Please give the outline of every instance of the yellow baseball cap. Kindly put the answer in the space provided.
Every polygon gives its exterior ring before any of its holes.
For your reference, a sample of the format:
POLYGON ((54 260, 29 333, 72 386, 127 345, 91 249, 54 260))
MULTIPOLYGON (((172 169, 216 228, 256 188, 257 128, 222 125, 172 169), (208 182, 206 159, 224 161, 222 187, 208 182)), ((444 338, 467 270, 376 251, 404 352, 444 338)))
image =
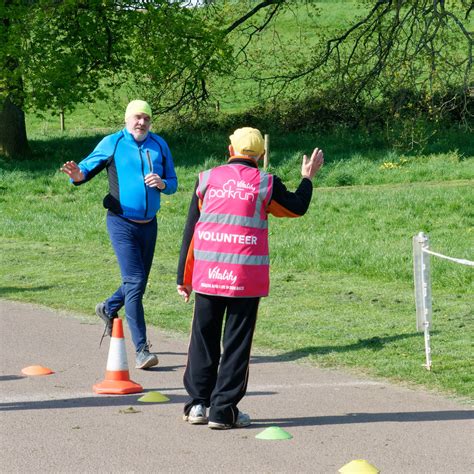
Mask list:
POLYGON ((247 156, 260 157, 264 152, 264 140, 259 130, 251 127, 244 127, 238 129, 229 137, 233 148, 236 153, 247 156))
POLYGON ((130 116, 137 115, 143 113, 148 115, 152 119, 152 113, 150 105, 146 101, 140 100, 132 100, 128 105, 126 109, 125 116, 126 121, 130 116))

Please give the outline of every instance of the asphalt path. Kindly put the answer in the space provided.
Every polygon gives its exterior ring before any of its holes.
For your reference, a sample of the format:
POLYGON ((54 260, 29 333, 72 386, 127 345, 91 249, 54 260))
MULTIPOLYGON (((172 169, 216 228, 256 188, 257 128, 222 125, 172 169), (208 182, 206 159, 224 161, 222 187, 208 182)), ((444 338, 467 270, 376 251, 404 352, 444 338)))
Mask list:
POLYGON ((149 337, 160 360, 159 367, 145 371, 135 369, 133 351, 127 326, 124 324, 130 378, 143 386, 145 392, 158 392, 170 399, 166 403, 144 403, 137 400, 144 394, 113 396, 94 394, 92 385, 104 379, 109 346, 109 338, 98 348, 103 326, 93 318, 56 311, 43 307, 0 300, 0 426, 1 446, 0 469, 2 473, 31 472, 198 473, 220 472, 231 473, 337 473, 339 469, 354 460, 365 460, 383 473, 474 473, 474 413, 472 405, 420 390, 414 390, 340 371, 327 370, 293 362, 286 362, 275 356, 256 353, 252 355, 248 393, 239 406, 241 410, 250 414, 254 423, 248 428, 223 431, 210 430, 206 425, 192 426, 182 420, 182 408, 186 398, 182 380, 186 359, 187 339, 149 327, 149 337), (293 436, 288 440, 263 440, 255 437, 270 427, 279 427, 293 436), (42 365, 53 369, 54 375, 25 377, 20 370, 30 365, 42 365))

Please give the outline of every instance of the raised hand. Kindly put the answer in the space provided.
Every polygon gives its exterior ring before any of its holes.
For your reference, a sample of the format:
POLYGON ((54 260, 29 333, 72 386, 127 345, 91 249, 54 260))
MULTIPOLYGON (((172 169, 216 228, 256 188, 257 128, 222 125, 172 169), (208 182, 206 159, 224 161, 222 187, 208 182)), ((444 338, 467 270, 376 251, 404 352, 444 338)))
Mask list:
POLYGON ((71 161, 67 161, 67 162, 63 164, 59 171, 61 171, 68 175, 74 182, 79 182, 84 180, 85 178, 84 174, 82 172, 76 163, 77 162, 71 161))
POLYGON ((315 148, 312 154, 310 159, 308 159, 307 155, 304 155, 303 158, 301 173, 303 178, 307 178, 312 180, 315 175, 323 165, 324 161, 324 155, 322 150, 318 148, 315 148))

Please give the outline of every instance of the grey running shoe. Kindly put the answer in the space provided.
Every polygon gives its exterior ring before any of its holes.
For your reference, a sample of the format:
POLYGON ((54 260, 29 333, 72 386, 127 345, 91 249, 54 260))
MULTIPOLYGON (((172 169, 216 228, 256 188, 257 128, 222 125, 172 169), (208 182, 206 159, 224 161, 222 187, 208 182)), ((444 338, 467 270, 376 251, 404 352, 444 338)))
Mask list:
POLYGON ((183 415, 183 420, 191 424, 208 424, 208 419, 206 415, 206 408, 203 404, 199 404, 191 407, 188 415, 183 415))
POLYGON ((158 364, 158 357, 153 353, 149 352, 150 347, 147 343, 140 352, 136 353, 136 369, 146 369, 154 366, 158 364))
POLYGON ((117 316, 118 315, 110 315, 107 311, 105 307, 105 302, 102 302, 97 304, 95 309, 96 313, 96 315, 100 317, 104 322, 105 323, 104 336, 111 336, 112 333, 113 321, 117 316))
POLYGON ((239 412, 237 419, 233 424, 228 424, 216 422, 209 421, 208 424, 209 428, 214 429, 221 430, 225 430, 233 428, 241 428, 249 426, 251 422, 250 416, 242 412, 239 412))

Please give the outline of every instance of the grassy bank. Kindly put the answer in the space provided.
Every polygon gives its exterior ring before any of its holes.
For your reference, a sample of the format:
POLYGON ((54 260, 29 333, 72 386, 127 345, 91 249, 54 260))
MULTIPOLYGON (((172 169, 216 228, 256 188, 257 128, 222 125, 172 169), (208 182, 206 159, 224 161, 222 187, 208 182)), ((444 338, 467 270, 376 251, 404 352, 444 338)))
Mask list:
MULTIPOLYGON (((423 155, 398 153, 384 148, 374 136, 341 133, 323 136, 305 135, 271 136, 271 169, 294 189, 298 182, 301 154, 316 144, 325 149, 327 162, 316 184, 311 209, 302 220, 270 220, 270 238, 272 269, 271 296, 262 301, 254 344, 288 360, 306 360, 327 367, 348 367, 379 376, 474 399, 474 378, 471 367, 472 333, 474 328, 472 268, 432 258, 433 299, 432 373, 423 369, 424 355, 423 335, 416 332, 412 274, 411 237, 422 230, 430 236, 432 249, 446 255, 472 260, 473 239, 472 214, 474 195, 472 184, 474 169, 469 140, 453 134, 442 137, 423 155)), ((34 160, 0 161, 0 267, 0 297, 93 315, 93 306, 119 285, 119 273, 105 230, 105 213, 101 203, 107 184, 105 175, 100 175, 86 185, 75 189, 58 170, 61 163, 68 159, 81 160, 98 141, 98 136, 82 137, 72 133, 56 140, 37 134, 33 146, 36 154, 34 160)), ((196 133, 192 135, 166 134, 175 158, 180 185, 178 194, 165 197, 159 216, 159 233, 155 261, 144 303, 149 321, 156 326, 185 333, 189 330, 192 308, 179 299, 175 290, 176 265, 184 222, 197 171, 225 160, 226 135, 222 134, 196 133)))

